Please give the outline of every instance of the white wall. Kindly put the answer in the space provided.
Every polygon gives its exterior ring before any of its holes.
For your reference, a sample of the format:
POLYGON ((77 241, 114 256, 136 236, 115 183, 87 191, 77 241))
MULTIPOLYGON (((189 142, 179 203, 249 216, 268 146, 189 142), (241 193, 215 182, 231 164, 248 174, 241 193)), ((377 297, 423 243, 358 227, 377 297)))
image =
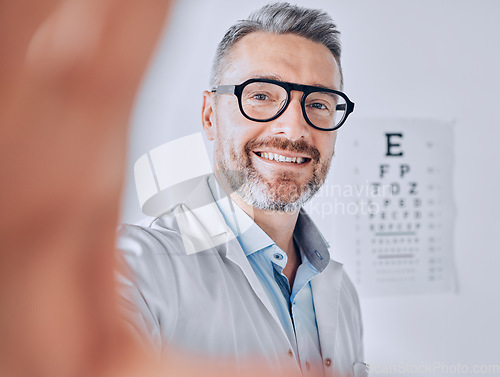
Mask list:
MULTIPOLYGON (((432 118, 440 120, 455 120, 455 157, 454 186, 457 209, 455 233, 456 261, 460 287, 458 294, 442 294, 362 299, 365 333, 366 360, 377 366, 406 363, 422 367, 437 362, 448 363, 451 369, 459 363, 472 369, 475 364, 500 364, 500 306, 498 302, 500 290, 500 276, 497 272, 500 261, 499 201, 500 123, 497 113, 500 109, 500 76, 499 27, 500 1, 432 1, 372 0, 368 1, 304 0, 297 3, 327 10, 336 21, 342 33, 345 91, 356 103, 355 117, 408 118, 432 118)), ((262 1, 182 0, 177 5, 165 37, 160 43, 158 52, 139 96, 131 130, 129 174, 124 196, 123 221, 133 222, 141 217, 132 176, 132 164, 140 155, 165 142, 200 130, 201 91, 208 88, 208 75, 215 48, 227 28, 236 20, 246 17, 250 11, 266 2, 262 1)), ((390 375, 462 375, 450 372, 397 373, 393 371, 390 375)))

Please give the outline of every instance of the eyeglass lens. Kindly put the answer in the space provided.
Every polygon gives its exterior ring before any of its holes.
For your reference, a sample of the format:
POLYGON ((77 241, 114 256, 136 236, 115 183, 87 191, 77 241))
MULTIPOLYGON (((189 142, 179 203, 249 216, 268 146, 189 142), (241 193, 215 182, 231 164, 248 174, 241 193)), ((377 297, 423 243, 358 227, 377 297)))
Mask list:
MULTIPOLYGON (((287 91, 282 87, 273 83, 257 82, 252 82, 245 86, 241 95, 241 102, 243 110, 248 117, 257 120, 266 120, 272 118, 281 111, 287 102, 287 91)), ((339 124, 344 118, 346 111, 346 100, 341 96, 335 93, 318 91, 310 93, 306 96, 304 105, 307 117, 312 124, 317 127, 327 129, 333 128, 339 124)))

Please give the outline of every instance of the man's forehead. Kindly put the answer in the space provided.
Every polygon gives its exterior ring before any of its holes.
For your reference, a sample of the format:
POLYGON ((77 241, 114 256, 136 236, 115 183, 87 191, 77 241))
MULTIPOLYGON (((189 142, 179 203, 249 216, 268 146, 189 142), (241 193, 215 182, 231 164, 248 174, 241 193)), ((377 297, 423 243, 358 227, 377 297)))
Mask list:
POLYGON ((340 90, 341 86, 340 70, 335 58, 329 49, 322 44, 294 34, 282 34, 278 35, 265 32, 255 32, 245 36, 233 45, 226 57, 225 65, 221 79, 223 84, 238 84, 250 78, 266 78, 340 90))

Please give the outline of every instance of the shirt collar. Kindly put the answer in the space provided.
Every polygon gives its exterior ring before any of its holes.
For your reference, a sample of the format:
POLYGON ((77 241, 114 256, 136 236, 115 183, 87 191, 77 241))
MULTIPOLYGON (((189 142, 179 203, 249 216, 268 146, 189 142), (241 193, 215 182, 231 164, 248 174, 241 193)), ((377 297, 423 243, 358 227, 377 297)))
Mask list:
MULTIPOLYGON (((208 180, 210 189, 217 205, 222 214, 225 221, 228 226, 236 236, 246 256, 275 244, 273 240, 227 195, 218 182, 214 175, 213 178, 208 180)), ((324 270, 328 264, 330 259, 330 255, 328 250, 329 245, 323 237, 313 222, 303 208, 301 207, 293 236, 301 251, 313 267, 320 272, 324 270)))

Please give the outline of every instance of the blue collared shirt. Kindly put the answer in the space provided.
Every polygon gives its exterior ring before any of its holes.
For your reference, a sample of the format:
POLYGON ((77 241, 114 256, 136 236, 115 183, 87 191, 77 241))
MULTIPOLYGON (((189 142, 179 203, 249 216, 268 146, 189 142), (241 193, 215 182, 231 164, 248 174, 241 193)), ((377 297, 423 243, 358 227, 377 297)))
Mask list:
MULTIPOLYGON (((302 261, 297 270, 293 286, 290 290, 288 279, 283 273, 287 263, 287 254, 246 214, 231 200, 222 202, 216 201, 226 223, 236 236, 249 262, 262 285, 276 313, 287 336, 304 374, 311 372, 318 372, 318 368, 322 368, 322 359, 315 313, 314 304, 310 282, 314 277, 326 268, 330 259, 328 245, 309 218, 299 213, 298 219, 293 235, 295 244, 300 252, 302 261), (241 223, 251 224, 243 229, 241 223), (241 222, 242 216, 246 218, 241 222)), ((221 189, 216 180, 210 181, 210 187, 214 196, 221 197, 221 189)))

